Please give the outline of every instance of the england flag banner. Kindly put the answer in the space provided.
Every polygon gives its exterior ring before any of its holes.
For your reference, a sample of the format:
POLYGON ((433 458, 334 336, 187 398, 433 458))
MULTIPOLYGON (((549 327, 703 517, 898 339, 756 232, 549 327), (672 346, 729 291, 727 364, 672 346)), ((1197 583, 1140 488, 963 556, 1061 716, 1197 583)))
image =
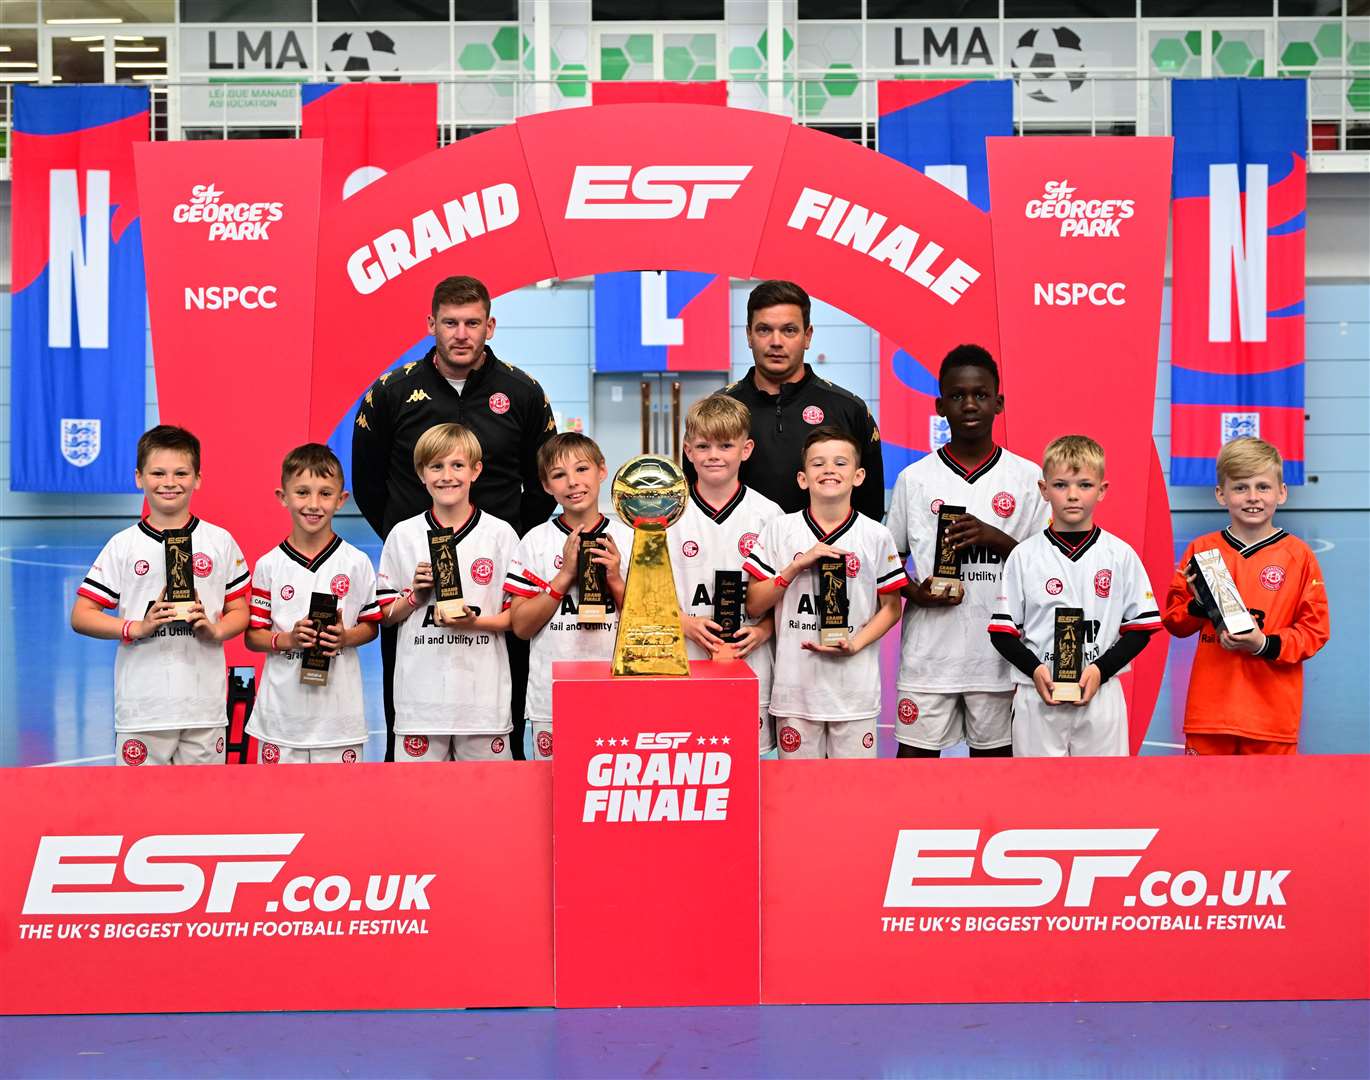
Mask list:
MULTIPOLYGON (((988 213, 990 207, 986 137, 1013 134, 1012 81, 1006 80, 892 80, 879 83, 879 110, 878 147, 880 152, 912 167, 988 213)), ((950 440, 946 420, 936 414, 938 356, 915 356, 902 344, 882 334, 880 340, 880 407, 886 483, 892 486, 902 468, 950 440)), ((993 341, 976 340, 994 351, 993 341)), ((977 332, 967 331, 968 341, 977 332)))
POLYGON ((145 425, 146 308, 142 237, 133 165, 133 146, 149 136, 149 92, 145 87, 14 87, 13 168, 13 344, 11 378, 11 488, 16 491, 90 493, 132 492, 136 442, 145 425))
POLYGON ((1274 444, 1284 457, 1284 480, 1292 485, 1304 483, 1306 159, 1307 113, 1305 80, 1175 80, 1172 91, 1175 158, 1173 185, 1173 314, 1171 386, 1171 483, 1185 485, 1215 484, 1215 460, 1223 444, 1237 437, 1256 436, 1274 444))

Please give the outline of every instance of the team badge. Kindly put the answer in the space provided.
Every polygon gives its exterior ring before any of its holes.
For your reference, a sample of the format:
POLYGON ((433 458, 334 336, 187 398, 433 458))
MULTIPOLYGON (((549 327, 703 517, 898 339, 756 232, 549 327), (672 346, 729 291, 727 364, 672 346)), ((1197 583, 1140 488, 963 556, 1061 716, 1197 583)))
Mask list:
POLYGON ((495 393, 490 396, 488 403, 490 410, 494 413, 501 415, 507 413, 510 407, 510 399, 503 393, 495 393))
POLYGON ((403 747, 407 755, 417 758, 423 756, 428 752, 429 742, 428 737, 421 735, 409 735, 404 738, 403 747))
POLYGON ((213 567, 213 562, 210 556, 203 552, 195 552, 192 562, 193 573, 197 577, 203 578, 207 577, 212 573, 213 567))
POLYGON ((80 419, 62 418, 61 423, 61 436, 60 449, 65 460, 78 468, 88 466, 98 458, 101 448, 101 419, 80 419))
POLYGON ((559 570, 563 567, 564 561, 562 554, 558 553, 553 560, 555 568, 559 570))
POLYGON ((1190 745, 1186 745, 1184 753, 1187 755, 1199 756, 1199 753, 1197 749, 1190 745))
POLYGON ((260 757, 262 764, 275 764, 279 763, 280 757, 280 748, 275 744, 267 742, 261 745, 260 757))
POLYGON ((222 754, 224 752, 225 744, 225 739, 221 736, 217 738, 215 748, 216 753, 222 754))
POLYGON ((935 515, 939 513, 944 501, 944 500, 937 498, 930 503, 930 512, 935 515))
POLYGON ((147 759, 147 746, 139 739, 128 739, 122 745, 122 758, 125 764, 130 766, 143 765, 147 759))
POLYGON ((333 577, 330 584, 330 588, 332 592, 336 597, 341 598, 345 597, 348 593, 350 589, 350 578, 344 574, 338 574, 333 577))
POLYGON ((1281 566, 1272 564, 1262 569, 1259 576, 1260 584, 1269 591, 1277 591, 1282 585, 1285 579, 1285 569, 1281 566))
POLYGON ((699 551, 699 545, 693 540, 683 542, 682 551, 685 557, 691 558, 697 555, 699 551))
POLYGON ((473 581, 481 586, 490 584, 493 577, 494 567, 492 560, 485 558, 478 558, 471 563, 470 571, 473 581))
POLYGON ((854 553, 848 553, 845 557, 846 569, 847 577, 852 578, 857 577, 860 571, 861 564, 858 556, 854 553))
POLYGON ((357 751, 353 748, 349 747, 342 752, 340 760, 344 763, 356 763, 358 759, 357 751))
POLYGON ((1047 593, 1054 596, 1060 594, 1063 590, 1063 584, 1060 579, 1052 577, 1046 582, 1045 586, 1047 593))
POLYGON ((491 742, 491 752, 494 754, 502 754, 505 748, 505 740, 501 737, 495 737, 491 742))
POLYGON ((862 742, 863 747, 868 749, 874 747, 875 738, 874 733, 868 731, 863 735, 862 742))
POLYGON ((1012 494, 1006 491, 1001 491, 994 496, 992 502, 992 508, 995 513, 1002 518, 1010 518, 1016 507, 1016 499, 1012 494))
POLYGON ((1111 585, 1112 573, 1110 569, 1104 569, 1097 572, 1094 578, 1094 590, 1097 596, 1101 598, 1108 598, 1111 590, 1111 585))
POLYGON ((738 552, 745 558, 750 555, 759 538, 758 534, 754 532, 747 532, 740 537, 738 543, 738 552))
POLYGON ((293 598, 295 591, 292 585, 287 584, 282 587, 280 595, 281 595, 282 599, 287 601, 293 598))
POLYGON ((785 725, 779 733, 779 743, 782 750, 788 753, 792 753, 798 750, 802 742, 802 738, 799 731, 791 726, 785 725))
POLYGON ((136 576, 144 576, 150 571, 150 564, 145 560, 139 560, 135 562, 133 569, 136 576))
POLYGON ((811 425, 818 425, 822 423, 824 419, 824 412, 820 407, 812 405, 805 408, 802 413, 802 419, 807 423, 811 425))
POLYGON ((916 702, 909 698, 901 698, 898 703, 897 710, 898 720, 905 725, 911 725, 917 720, 919 711, 916 702))
POLYGON ((542 731, 537 734, 536 739, 536 747, 537 751, 540 756, 550 758, 552 754, 553 741, 551 732, 547 731, 542 731))

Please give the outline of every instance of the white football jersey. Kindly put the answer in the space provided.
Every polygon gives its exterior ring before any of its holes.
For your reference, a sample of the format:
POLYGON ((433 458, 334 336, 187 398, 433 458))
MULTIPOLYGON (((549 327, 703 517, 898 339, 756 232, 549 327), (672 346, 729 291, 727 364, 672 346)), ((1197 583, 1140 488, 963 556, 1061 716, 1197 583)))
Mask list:
MULTIPOLYGON (((694 488, 680 519, 666 532, 679 605, 685 614, 712 619, 714 611, 715 571, 742 571, 744 561, 767 522, 784 515, 779 505, 754 490, 739 484, 737 491, 722 507, 716 508, 707 503, 694 488)), ((760 712, 766 712, 770 698, 774 644, 773 639, 755 649, 744 658, 758 678, 760 712)), ((709 660, 708 652, 693 641, 686 639, 687 657, 697 660, 709 660)), ((743 580, 743 623, 750 624, 757 622, 745 614, 745 574, 743 580)))
MULTIPOLYGON (((1097 527, 1074 546, 1049 528, 1020 543, 1005 562, 1001 591, 989 624, 990 633, 1007 633, 1021 637, 1028 649, 1048 666, 1054 659, 1055 610, 1060 607, 1083 609, 1085 624, 1082 669, 1108 650, 1125 630, 1158 630, 1162 626, 1157 603, 1140 558, 1124 540, 1097 527)), ((1013 682, 1031 686, 1032 678, 1013 667, 1013 682)))
MULTIPOLYGON (((938 509, 944 504, 964 506, 969 514, 1020 541, 1047 527, 1051 506, 1039 495, 1040 466, 997 446, 984 462, 967 469, 943 447, 906 467, 896 480, 886 521, 899 551, 912 555, 912 573, 920 582, 934 571, 938 509)), ((962 550, 963 599, 959 605, 934 608, 905 604, 898 689, 908 692, 986 692, 1012 689, 1010 666, 992 646, 984 631, 999 593, 1004 557, 986 547, 976 546, 962 550)))
MULTIPOLYGON (((879 648, 873 645, 852 656, 826 655, 802 649, 803 641, 819 642, 818 570, 813 566, 799 574, 784 591, 775 609, 775 658, 770 710, 777 718, 797 718, 818 721, 843 721, 873 717, 880 712, 879 648)), ((825 534, 806 510, 770 520, 746 558, 743 569, 759 580, 769 580, 820 540, 847 553, 849 627, 853 632, 869 622, 878 607, 878 594, 898 591, 909 581, 887 527, 855 511, 835 530, 825 534)))
MULTIPOLYGON (((331 659, 327 683, 322 686, 301 683, 300 670, 304 649, 267 653, 259 689, 246 732, 269 743, 301 749, 347 746, 365 742, 367 734, 360 660, 356 648, 346 648, 331 659)), ((297 551, 286 541, 259 558, 252 572, 250 628, 288 633, 300 619, 308 618, 313 593, 332 593, 336 598, 343 628, 352 628, 360 622, 379 622, 383 616, 376 597, 376 573, 365 554, 337 536, 313 559, 297 551)))
MULTIPOLYGON (((504 633, 439 626, 435 621, 433 594, 429 590, 428 603, 412 609, 399 628, 393 694, 396 734, 502 734, 513 730, 510 709, 511 680, 504 633)), ((455 546, 464 600, 478 614, 496 614, 506 605, 502 586, 518 536, 505 521, 474 508, 465 524, 455 529, 455 546)), ((428 510, 395 525, 384 544, 378 578, 378 598, 383 606, 392 601, 407 606, 417 564, 431 561, 428 533, 442 527, 428 510)))
MULTIPOLYGON (((612 660, 619 614, 611 595, 607 598, 605 623, 582 626, 577 622, 578 588, 574 585, 546 625, 531 638, 528 682, 525 713, 529 722, 552 723, 551 683, 553 662, 566 660, 612 660)), ((543 592, 562 567, 562 554, 570 529, 559 515, 529 531, 519 542, 503 585, 507 593, 527 597, 543 592)), ((620 552, 620 574, 626 578, 633 537, 632 529, 619 521, 603 516, 595 529, 582 533, 583 537, 598 537, 607 530, 620 552)))
MULTIPOLYGON (((200 640, 184 622, 162 626, 151 636, 118 648, 115 669, 115 730, 130 732, 225 726, 227 722, 227 683, 224 644, 200 640)), ((163 536, 144 519, 113 536, 104 547, 77 592, 125 619, 140 620, 162 594, 166 581, 163 536)), ((212 623, 219 620, 226 602, 247 595, 250 576, 239 546, 227 531, 191 515, 188 527, 192 534, 192 568, 197 596, 212 623)))

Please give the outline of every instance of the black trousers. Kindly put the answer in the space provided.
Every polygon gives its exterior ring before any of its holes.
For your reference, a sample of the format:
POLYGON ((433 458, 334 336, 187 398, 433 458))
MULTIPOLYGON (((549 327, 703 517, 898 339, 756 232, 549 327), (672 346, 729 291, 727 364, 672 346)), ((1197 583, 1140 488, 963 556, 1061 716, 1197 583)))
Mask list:
MULTIPOLYGON (((529 643, 510 632, 505 635, 511 675, 511 714, 513 722, 513 732, 511 738, 511 750, 516 760, 524 760, 525 705, 529 665, 529 643)), ((381 628, 381 644, 383 667, 384 706, 386 726, 386 747, 385 762, 395 761, 395 744, 394 727, 395 721, 393 688, 399 625, 389 625, 381 628)))

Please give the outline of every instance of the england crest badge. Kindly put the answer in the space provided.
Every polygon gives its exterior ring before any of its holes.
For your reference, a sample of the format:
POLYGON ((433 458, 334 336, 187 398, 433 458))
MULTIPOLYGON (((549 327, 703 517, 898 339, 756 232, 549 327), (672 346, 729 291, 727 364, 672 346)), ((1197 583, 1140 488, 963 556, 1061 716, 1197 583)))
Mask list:
POLYGON ((1238 438, 1247 437, 1260 438, 1260 416, 1258 412, 1222 412, 1221 417, 1221 443, 1224 445, 1238 438))
POLYGON ((61 423, 61 452, 66 461, 77 467, 87 467, 98 458, 101 448, 101 421, 97 419, 84 419, 62 418, 61 423))
POLYGON ((950 442, 951 434, 948 420, 943 416, 934 415, 929 418, 929 451, 935 451, 944 445, 950 442))

